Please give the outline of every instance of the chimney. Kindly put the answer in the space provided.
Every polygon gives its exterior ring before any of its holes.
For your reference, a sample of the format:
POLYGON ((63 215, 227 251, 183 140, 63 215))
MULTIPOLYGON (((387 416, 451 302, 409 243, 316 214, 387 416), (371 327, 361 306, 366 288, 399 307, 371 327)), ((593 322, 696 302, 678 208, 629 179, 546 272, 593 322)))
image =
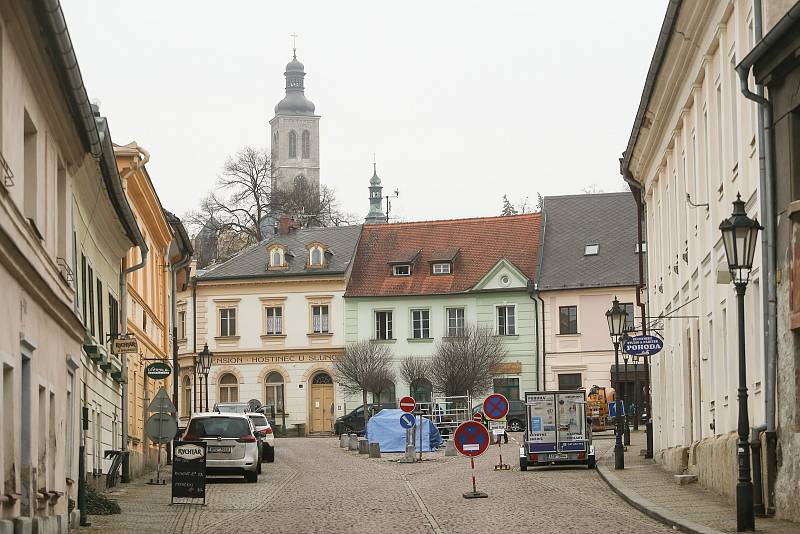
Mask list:
POLYGON ((280 216, 278 220, 278 233, 281 235, 286 235, 290 232, 292 225, 291 226, 292 220, 289 216, 280 216))

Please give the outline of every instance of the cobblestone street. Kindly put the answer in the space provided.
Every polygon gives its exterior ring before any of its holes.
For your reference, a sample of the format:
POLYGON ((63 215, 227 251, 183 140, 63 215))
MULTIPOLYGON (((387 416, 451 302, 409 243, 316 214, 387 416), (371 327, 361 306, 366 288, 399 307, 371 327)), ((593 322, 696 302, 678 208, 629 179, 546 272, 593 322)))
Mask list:
MULTIPOLYGON (((489 494, 489 499, 465 500, 461 494, 471 489, 469 461, 462 457, 445 457, 443 452, 425 455, 428 460, 420 464, 400 464, 392 460, 400 456, 386 454, 380 459, 371 459, 339 448, 336 438, 278 440, 275 464, 266 464, 257 486, 232 479, 212 481, 207 486, 207 506, 169 505, 169 486, 150 486, 141 481, 119 488, 114 495, 123 509, 122 516, 91 516, 92 526, 81 530, 88 533, 158 532, 212 533, 285 532, 439 532, 443 533, 492 532, 562 532, 613 531, 631 533, 668 532, 668 528, 636 511, 611 492, 595 472, 582 467, 519 471, 516 444, 503 447, 505 461, 513 466, 511 471, 493 471, 492 467, 497 461, 497 447, 476 460, 477 488, 489 494)), ((611 439, 599 438, 595 444, 602 450, 612 444, 611 439)))

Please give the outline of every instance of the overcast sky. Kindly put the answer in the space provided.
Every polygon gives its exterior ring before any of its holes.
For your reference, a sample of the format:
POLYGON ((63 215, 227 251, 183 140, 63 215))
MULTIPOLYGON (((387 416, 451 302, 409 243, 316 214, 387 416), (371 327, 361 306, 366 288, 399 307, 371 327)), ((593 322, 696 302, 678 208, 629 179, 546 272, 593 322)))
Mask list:
POLYGON ((226 157, 246 145, 267 147, 274 105, 284 96, 284 66, 291 58, 291 33, 298 33, 297 54, 306 67, 306 93, 320 116, 321 183, 334 187, 344 209, 365 216, 373 151, 385 190, 400 189, 392 213, 406 220, 498 215, 503 193, 515 202, 528 197, 578 193, 591 183, 608 192, 622 190, 617 160, 626 145, 666 5, 665 0, 562 1, 435 1, 375 2, 323 1, 269 2, 263 1, 61 0, 90 99, 99 100, 116 144, 136 141, 152 154, 148 169, 164 207, 180 215, 193 208, 213 184, 226 157))

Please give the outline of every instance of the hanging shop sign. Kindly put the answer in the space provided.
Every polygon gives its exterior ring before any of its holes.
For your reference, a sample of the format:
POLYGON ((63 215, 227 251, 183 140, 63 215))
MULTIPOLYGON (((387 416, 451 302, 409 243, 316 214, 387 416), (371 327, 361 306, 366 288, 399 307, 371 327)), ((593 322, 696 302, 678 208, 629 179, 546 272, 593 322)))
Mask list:
POLYGON ((623 351, 632 356, 651 356, 656 354, 663 349, 663 341, 657 337, 648 335, 641 335, 630 338, 623 345, 623 351))
POLYGON ((158 361, 150 364, 145 368, 145 374, 150 378, 156 380, 161 380, 166 378, 171 375, 172 369, 167 363, 158 361))
POLYGON ((132 337, 126 338, 113 338, 112 343, 111 350, 112 354, 135 353, 139 353, 138 343, 137 339, 132 337))

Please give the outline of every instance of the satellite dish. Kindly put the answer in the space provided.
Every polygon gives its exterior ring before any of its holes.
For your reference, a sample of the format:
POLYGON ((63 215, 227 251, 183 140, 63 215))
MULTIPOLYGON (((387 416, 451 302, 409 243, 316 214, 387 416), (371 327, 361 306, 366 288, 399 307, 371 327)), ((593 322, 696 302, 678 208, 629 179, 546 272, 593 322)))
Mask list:
POLYGON ((248 411, 251 412, 257 412, 262 405, 261 402, 257 399, 252 399, 248 401, 248 411))

